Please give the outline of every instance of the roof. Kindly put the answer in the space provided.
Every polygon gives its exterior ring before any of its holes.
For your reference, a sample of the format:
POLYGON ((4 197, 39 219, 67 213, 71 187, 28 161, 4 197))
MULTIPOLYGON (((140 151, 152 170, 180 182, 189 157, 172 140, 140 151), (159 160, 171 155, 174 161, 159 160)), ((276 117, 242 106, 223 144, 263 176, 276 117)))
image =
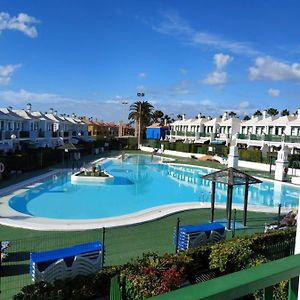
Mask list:
POLYGON ((216 118, 209 120, 206 122, 204 122, 204 125, 207 126, 212 126, 216 124, 217 123, 219 123, 223 120, 220 118, 216 118))
POLYGON ((259 116, 255 117, 253 117, 249 120, 242 120, 241 122, 241 126, 252 126, 256 124, 260 119, 261 121, 261 117, 259 116))
POLYGON ((13 110, 13 112, 25 119, 30 120, 37 120, 40 118, 37 116, 35 116, 31 113, 26 111, 26 110, 20 109, 22 110, 13 110))
POLYGON ((54 121, 45 115, 47 114, 44 114, 39 111, 35 111, 31 113, 32 115, 37 117, 41 120, 44 120, 53 122, 54 121))
POLYGON ((257 121, 255 125, 258 126, 262 126, 271 125, 273 122, 275 118, 274 116, 268 116, 270 117, 263 118, 257 121))
POLYGON ((61 259, 67 257, 75 256, 84 253, 98 251, 102 250, 102 245, 100 241, 95 241, 97 242, 93 242, 82 244, 76 245, 71 247, 42 252, 32 252, 31 255, 31 262, 37 263, 40 262, 45 262, 45 261, 61 259))
POLYGON ((24 120, 24 118, 18 115, 11 110, 6 108, 0 108, 1 113, 4 113, 0 116, 4 118, 5 118, 5 115, 7 120, 24 120))
POLYGON ((262 181, 259 180, 249 175, 234 168, 231 167, 224 170, 217 171, 206 175, 202 176, 202 178, 208 180, 229 185, 246 185, 246 183, 251 184, 261 183, 262 181))
POLYGON ((170 127, 168 126, 160 125, 160 123, 153 123, 153 124, 147 127, 148 128, 164 128, 168 129, 170 127))
POLYGON ((235 118, 230 118, 223 121, 223 120, 218 124, 221 126, 232 126, 234 122, 235 123, 241 123, 241 120, 238 118, 233 117, 235 118))

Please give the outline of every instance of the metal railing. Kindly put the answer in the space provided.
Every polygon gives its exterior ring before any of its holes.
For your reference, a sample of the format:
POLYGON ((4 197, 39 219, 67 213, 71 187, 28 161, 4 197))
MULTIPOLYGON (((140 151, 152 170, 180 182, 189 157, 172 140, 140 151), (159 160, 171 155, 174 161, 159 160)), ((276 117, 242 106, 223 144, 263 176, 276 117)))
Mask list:
POLYGON ((263 290, 264 294, 264 299, 273 299, 273 289, 274 285, 284 280, 289 280, 288 300, 297 300, 300 266, 300 254, 298 254, 260 265, 259 266, 222 276, 202 283, 196 284, 183 288, 161 295, 152 298, 150 299, 165 300, 181 300, 186 299, 193 300, 200 299, 204 300, 223 299, 236 299, 251 294, 258 290, 263 290))
POLYGON ((20 131, 20 138, 29 138, 29 131, 20 131))
POLYGON ((120 300, 122 299, 121 294, 121 290, 119 281, 119 277, 117 276, 116 276, 111 279, 110 292, 110 300, 120 300))

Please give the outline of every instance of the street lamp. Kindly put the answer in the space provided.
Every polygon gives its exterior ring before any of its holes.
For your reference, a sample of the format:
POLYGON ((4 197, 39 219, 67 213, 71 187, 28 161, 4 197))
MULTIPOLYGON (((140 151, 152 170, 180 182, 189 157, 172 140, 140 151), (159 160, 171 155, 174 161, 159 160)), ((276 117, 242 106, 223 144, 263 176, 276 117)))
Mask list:
POLYGON ((14 134, 11 135, 12 143, 12 147, 14 151, 14 142, 16 139, 16 135, 14 134))
MULTIPOLYGON (((139 115, 138 130, 138 148, 139 150, 141 139, 141 101, 139 104, 139 115)), ((143 92, 138 92, 137 95, 140 99, 144 97, 145 95, 145 93, 143 92)))
POLYGON ((123 118, 124 117, 124 122, 125 123, 121 122, 121 133, 120 131, 119 136, 121 136, 121 137, 125 135, 126 121, 126 105, 128 105, 128 101, 125 101, 125 100, 120 103, 123 105, 124 109, 124 116, 123 115, 122 120, 123 118))

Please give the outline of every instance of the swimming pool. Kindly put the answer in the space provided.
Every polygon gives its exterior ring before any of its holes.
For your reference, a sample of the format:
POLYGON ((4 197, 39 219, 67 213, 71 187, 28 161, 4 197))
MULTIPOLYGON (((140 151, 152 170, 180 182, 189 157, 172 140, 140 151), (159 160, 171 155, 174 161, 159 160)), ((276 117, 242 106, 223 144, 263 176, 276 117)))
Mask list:
MULTIPOLYGON (((211 183, 200 177, 213 171, 212 170, 188 166, 183 166, 161 163, 161 158, 144 155, 130 155, 123 160, 109 160, 101 166, 114 176, 114 180, 108 183, 92 184, 72 184, 68 175, 58 176, 21 194, 12 197, 9 201, 9 206, 19 212, 32 216, 56 219, 93 219, 123 216, 158 206, 177 203, 210 202, 211 183)), ((298 207, 299 189, 285 184, 269 182, 264 182, 260 184, 249 186, 249 204, 272 207, 277 206, 280 202, 283 207, 298 207)), ((216 193, 216 203, 226 203, 226 186, 222 184, 217 184, 216 193)), ((242 204, 244 199, 244 188, 239 186, 234 188, 233 202, 242 204)))

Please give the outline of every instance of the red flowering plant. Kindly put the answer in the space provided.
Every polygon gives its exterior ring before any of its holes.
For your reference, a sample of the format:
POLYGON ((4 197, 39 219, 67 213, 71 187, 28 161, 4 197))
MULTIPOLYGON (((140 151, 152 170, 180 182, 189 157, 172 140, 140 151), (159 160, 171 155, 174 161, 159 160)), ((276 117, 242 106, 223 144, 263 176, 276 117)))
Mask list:
POLYGON ((162 256, 152 253, 145 255, 141 258, 130 264, 121 273, 121 279, 124 283, 125 292, 127 299, 141 299, 165 293, 180 287, 186 280, 186 270, 191 260, 185 253, 171 254, 166 254, 162 256))

